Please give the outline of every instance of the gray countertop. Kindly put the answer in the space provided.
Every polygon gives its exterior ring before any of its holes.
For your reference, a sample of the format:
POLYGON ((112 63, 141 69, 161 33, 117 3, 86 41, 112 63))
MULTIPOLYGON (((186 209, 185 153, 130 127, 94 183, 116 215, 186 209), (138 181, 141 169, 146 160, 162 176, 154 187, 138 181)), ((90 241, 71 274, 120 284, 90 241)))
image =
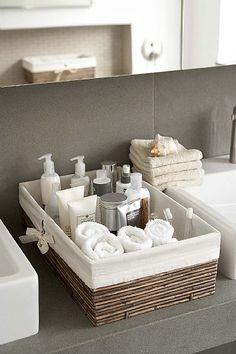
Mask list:
POLYGON ((24 250, 38 273, 40 282, 40 330, 37 335, 1 346, 0 353, 18 354, 37 353, 95 354, 117 354, 162 353, 166 354, 171 353, 177 354, 194 353, 229 342, 236 340, 236 281, 229 280, 220 275, 217 281, 216 294, 202 299, 145 314, 109 325, 96 328, 92 326, 83 313, 80 307, 75 304, 37 250, 30 245, 25 245, 24 250))

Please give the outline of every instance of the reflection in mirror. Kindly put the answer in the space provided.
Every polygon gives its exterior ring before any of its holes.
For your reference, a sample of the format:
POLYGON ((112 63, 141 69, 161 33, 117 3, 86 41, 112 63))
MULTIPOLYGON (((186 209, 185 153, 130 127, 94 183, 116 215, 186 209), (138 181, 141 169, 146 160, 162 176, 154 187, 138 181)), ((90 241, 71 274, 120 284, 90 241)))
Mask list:
POLYGON ((188 69, 210 67, 220 65, 236 64, 236 50, 235 39, 236 31, 235 22, 236 0, 183 0, 183 15, 182 22, 183 30, 182 53, 182 69, 188 69))
POLYGON ((210 67, 217 65, 219 30, 220 6, 220 0, 184 0, 183 7, 183 54, 182 69, 188 69, 210 67))
POLYGON ((235 0, 147 0, 143 1, 125 0, 0 0, 0 86, 30 83, 105 77, 113 76, 196 68, 236 63, 236 52, 233 15, 236 9, 235 0))
POLYGON ((172 70, 179 70, 181 66, 181 0, 148 0, 144 1, 126 0, 91 0, 89 6, 76 7, 75 3, 88 0, 67 0, 74 3, 73 7, 61 7, 64 0, 58 0, 59 7, 51 7, 55 0, 43 0, 43 4, 48 3, 48 7, 38 8, 39 0, 4 0, 0 0, 0 6, 5 2, 6 6, 22 3, 22 8, 7 7, 0 7, 0 69, 0 86, 7 85, 21 84, 29 82, 39 82, 104 77, 128 74, 134 74, 172 70))
POLYGON ((7 85, 27 83, 91 78, 96 77, 103 77, 127 74, 131 74, 130 65, 130 30, 129 26, 93 26, 91 27, 81 27, 41 29, 13 30, 0 32, 0 41, 3 41, 4 54, 0 52, 0 56, 5 56, 1 59, 0 74, 0 81, 1 85, 7 85))
POLYGON ((0 0, 0 7, 3 8, 26 8, 31 9, 29 8, 56 7, 86 7, 91 6, 92 0, 6 0, 0 0))

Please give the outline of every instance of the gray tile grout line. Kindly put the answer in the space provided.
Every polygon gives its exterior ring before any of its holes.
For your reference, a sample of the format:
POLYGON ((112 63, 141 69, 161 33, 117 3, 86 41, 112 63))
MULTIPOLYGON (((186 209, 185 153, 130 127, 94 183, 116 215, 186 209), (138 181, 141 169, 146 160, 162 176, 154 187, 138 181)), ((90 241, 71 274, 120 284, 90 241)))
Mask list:
POLYGON ((156 84, 155 86, 156 76, 158 74, 154 73, 153 74, 153 139, 155 135, 155 126, 156 110, 156 95, 155 88, 156 84))

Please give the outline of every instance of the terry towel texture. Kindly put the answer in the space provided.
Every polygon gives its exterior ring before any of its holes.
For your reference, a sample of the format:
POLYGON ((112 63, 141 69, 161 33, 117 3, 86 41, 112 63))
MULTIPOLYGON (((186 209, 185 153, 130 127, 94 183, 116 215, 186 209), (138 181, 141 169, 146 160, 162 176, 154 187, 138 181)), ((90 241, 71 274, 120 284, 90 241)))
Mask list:
POLYGON ((75 236, 75 243, 81 248, 86 240, 94 236, 102 236, 110 234, 109 230, 103 225, 98 223, 92 222, 84 222, 76 227, 75 236))
POLYGON ((152 240, 148 237, 147 236, 143 230, 139 228, 131 226, 123 226, 118 232, 118 237, 117 237, 120 241, 123 247, 126 252, 131 252, 148 248, 152 248, 152 240))
POLYGON ((165 156, 155 157, 150 157, 150 150, 154 140, 149 140, 133 139, 131 142, 129 158, 132 161, 134 170, 142 173, 144 180, 157 187, 158 189, 163 190, 171 186, 175 186, 182 187, 200 185, 202 182, 204 174, 202 167, 201 159, 203 158, 201 151, 194 149, 187 150, 185 147, 179 144, 177 140, 174 140, 177 146, 178 153, 165 156))
POLYGON ((146 235, 152 239, 154 247, 155 246, 157 246, 166 244, 172 242, 177 242, 177 239, 173 238, 172 237, 174 233, 174 229, 172 225, 168 222, 160 219, 156 219, 154 220, 150 220, 146 226, 144 232, 145 230, 146 235))
MULTIPOLYGON (((145 156, 147 157, 141 157, 131 146, 130 149, 130 156, 129 154, 130 159, 137 168, 150 174, 151 177, 155 177, 160 176, 174 172, 186 171, 192 169, 190 170, 198 169, 202 167, 202 163, 200 159, 192 160, 184 162, 180 162, 166 165, 161 165, 157 167, 152 167, 150 163, 149 162, 150 159, 159 159, 161 158, 156 158, 145 156)), ((169 158, 169 156, 166 156, 165 159, 169 158)), ((182 159, 183 157, 183 153, 181 153, 182 155, 182 159)), ((189 154, 187 158, 190 158, 189 154)), ((162 161, 162 164, 166 162, 162 161)), ((180 154, 179 152, 178 155, 180 154)), ((201 156, 200 154, 199 157, 201 156)))
POLYGON ((168 184, 170 182, 183 181, 196 180, 201 179, 204 175, 204 170, 200 168, 201 169, 193 169, 177 172, 175 172, 154 177, 149 173, 145 171, 138 169, 136 165, 134 165, 134 169, 138 172, 142 173, 144 179, 151 184, 156 185, 168 184))
POLYGON ((122 245, 116 236, 112 234, 104 234, 106 235, 93 236, 89 238, 85 241, 84 242, 82 246, 82 251, 91 259, 95 260, 122 254, 124 251, 122 245))

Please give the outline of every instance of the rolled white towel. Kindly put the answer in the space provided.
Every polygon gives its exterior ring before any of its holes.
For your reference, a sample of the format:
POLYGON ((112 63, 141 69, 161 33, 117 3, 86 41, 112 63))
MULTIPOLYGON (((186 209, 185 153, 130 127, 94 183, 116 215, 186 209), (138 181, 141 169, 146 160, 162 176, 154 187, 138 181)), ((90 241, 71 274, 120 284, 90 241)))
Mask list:
POLYGON ((75 234, 75 243, 81 248, 84 242, 88 239, 94 236, 101 236, 110 234, 110 232, 107 227, 101 224, 94 222, 84 222, 76 227, 75 234))
POLYGON ((126 252, 130 252, 144 249, 153 247, 152 246, 152 240, 145 234, 144 230, 141 229, 136 227, 130 226, 123 226, 118 232, 118 238, 123 246, 123 247, 126 252))
POLYGON ((153 246, 157 246, 166 244, 171 242, 175 242, 178 240, 172 237, 174 233, 174 229, 172 225, 168 222, 164 220, 160 219, 153 219, 155 220, 150 220, 147 224, 144 230, 147 236, 151 238, 153 242, 153 246))
POLYGON ((116 236, 110 233, 111 234, 106 234, 97 236, 93 236, 89 238, 85 241, 84 242, 82 246, 82 250, 89 258, 93 260, 97 260, 103 258, 109 257, 117 255, 124 253, 124 250, 121 243, 116 236))

